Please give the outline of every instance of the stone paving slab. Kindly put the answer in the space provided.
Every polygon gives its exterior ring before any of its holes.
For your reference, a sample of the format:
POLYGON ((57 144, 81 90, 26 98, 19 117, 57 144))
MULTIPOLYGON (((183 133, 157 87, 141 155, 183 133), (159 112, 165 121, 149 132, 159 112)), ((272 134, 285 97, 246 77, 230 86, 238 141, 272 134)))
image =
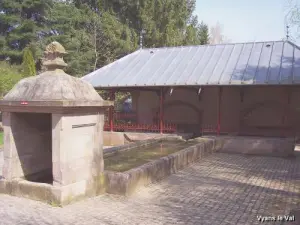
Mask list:
MULTIPOLYGON (((141 189, 134 195, 128 198, 110 195, 106 195, 86 200, 61 208, 54 207, 38 202, 4 195, 0 195, 0 224, 6 225, 15 224, 50 224, 95 225, 104 224, 111 225, 128 224, 132 225, 137 224, 145 225, 176 224, 190 225, 188 224, 211 225, 229 224, 253 225, 261 223, 256 216, 274 216, 286 214, 291 210, 300 207, 300 159, 253 156, 233 155, 222 153, 216 153, 171 176, 160 182, 141 189)), ((265 224, 292 224, 276 221, 265 224)))

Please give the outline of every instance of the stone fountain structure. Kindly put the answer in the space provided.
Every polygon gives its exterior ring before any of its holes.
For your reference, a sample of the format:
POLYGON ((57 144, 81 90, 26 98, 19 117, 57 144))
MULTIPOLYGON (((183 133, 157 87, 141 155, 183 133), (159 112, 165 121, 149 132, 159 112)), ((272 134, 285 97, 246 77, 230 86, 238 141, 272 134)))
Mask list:
POLYGON ((53 42, 46 47, 44 64, 46 71, 38 75, 23 79, 0 101, 4 131, 4 163, 2 175, 0 179, 0 192, 62 205, 85 196, 94 196, 104 192, 103 135, 104 109, 114 104, 112 102, 104 101, 90 84, 80 79, 66 74, 63 70, 67 65, 62 58, 66 52, 62 45, 57 42, 53 42))

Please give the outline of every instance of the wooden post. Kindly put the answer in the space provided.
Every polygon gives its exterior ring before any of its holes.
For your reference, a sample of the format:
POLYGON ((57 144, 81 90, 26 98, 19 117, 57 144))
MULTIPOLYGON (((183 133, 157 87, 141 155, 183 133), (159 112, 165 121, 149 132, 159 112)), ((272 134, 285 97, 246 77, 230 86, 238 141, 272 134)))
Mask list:
MULTIPOLYGON (((113 129, 114 123, 113 124, 114 118, 114 106, 111 106, 109 109, 109 118, 110 130, 112 133, 113 129)), ((110 94, 110 101, 114 101, 115 99, 115 91, 111 91, 110 94)))
POLYGON ((287 115, 289 107, 290 107, 291 95, 291 91, 288 87, 286 90, 287 101, 286 106, 284 109, 284 114, 282 120, 282 124, 284 129, 283 136, 282 134, 283 138, 286 134, 285 129, 287 127, 285 127, 287 119, 287 115))
POLYGON ((160 123, 159 127, 160 125, 160 133, 163 134, 163 125, 164 127, 163 120, 163 115, 164 117, 163 112, 163 107, 164 97, 163 88, 161 88, 160 91, 160 97, 159 95, 160 99, 160 114, 159 119, 160 123))
POLYGON ((217 131, 217 135, 220 135, 221 127, 221 106, 222 100, 221 102, 222 98, 222 87, 219 88, 218 97, 218 116, 217 131))

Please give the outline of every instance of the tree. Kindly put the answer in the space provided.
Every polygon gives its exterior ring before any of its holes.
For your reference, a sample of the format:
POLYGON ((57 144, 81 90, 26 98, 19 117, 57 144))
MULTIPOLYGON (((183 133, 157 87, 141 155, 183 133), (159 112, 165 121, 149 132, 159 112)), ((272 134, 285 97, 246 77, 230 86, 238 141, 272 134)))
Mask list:
POLYGON ((52 0, 17 0, 13 1, 9 0, 0 0, 0 43, 1 47, 0 52, 0 60, 4 60, 5 58, 9 57, 12 63, 21 64, 22 60, 22 53, 24 48, 29 44, 33 45, 37 42, 39 38, 42 38, 45 28, 45 26, 47 11, 52 5, 52 0))
POLYGON ((198 27, 198 23, 193 15, 195 8, 195 0, 144 0, 112 1, 106 0, 102 2, 102 9, 113 13, 123 24, 127 24, 131 31, 135 33, 135 37, 140 35, 141 30, 145 30, 144 41, 144 47, 156 47, 171 46, 186 45, 199 44, 199 41, 197 33, 198 27))
POLYGON ((134 40, 135 46, 132 40, 134 38, 128 27, 117 20, 115 16, 107 12, 101 12, 93 5, 87 4, 91 1, 77 1, 73 2, 57 2, 49 12, 48 21, 49 27, 51 27, 51 34, 40 41, 40 49, 43 49, 50 42, 55 40, 61 43, 67 50, 69 54, 65 57, 69 65, 66 71, 68 73, 75 76, 82 76, 104 65, 113 61, 121 55, 131 53, 136 47, 136 40, 134 40))
POLYGON ((75 76, 82 76, 136 50, 138 46, 140 31, 145 30, 144 39, 144 47, 154 47, 205 44, 207 32, 203 23, 199 25, 197 17, 193 15, 195 8, 195 0, 111 0, 14 0, 1 0, 0 5, 0 60, 9 59, 11 64, 22 64, 22 52, 28 45, 36 62, 37 71, 41 69, 41 59, 46 45, 53 41, 58 41, 65 47, 69 54, 65 57, 68 64, 66 72, 75 76))
POLYGON ((296 38, 300 38, 300 33, 299 35, 300 27, 300 3, 295 0, 289 0, 288 3, 288 10, 286 14, 286 20, 285 22, 293 28, 294 28, 296 33, 296 38))
POLYGON ((50 29, 47 35, 43 38, 39 40, 39 49, 43 50, 50 42, 54 41, 58 41, 64 46, 68 53, 65 57, 66 62, 68 63, 68 67, 66 69, 66 73, 76 76, 81 76, 91 71, 93 63, 93 58, 94 54, 92 50, 92 46, 90 40, 90 34, 84 30, 86 23, 90 15, 89 13, 79 9, 75 7, 74 3, 64 2, 56 2, 48 13, 47 24, 50 29))
POLYGON ((210 44, 218 44, 223 43, 223 36, 222 31, 223 33, 221 25, 218 22, 216 25, 210 28, 210 44))
POLYGON ((36 75, 35 61, 34 60, 32 52, 29 47, 26 47, 24 50, 23 57, 23 61, 22 65, 23 69, 23 73, 24 77, 26 77, 36 75))
POLYGON ((202 22, 199 25, 198 20, 196 15, 191 21, 189 25, 187 26, 186 31, 185 38, 183 44, 184 45, 203 45, 208 44, 209 41, 208 26, 202 22))
POLYGON ((210 43, 209 42, 209 35, 208 26, 202 21, 200 25, 199 26, 198 32, 200 44, 202 45, 210 43))
POLYGON ((1 73, 0 80, 0 99, 2 99, 5 94, 9 92, 12 88, 22 77, 21 67, 20 66, 12 65, 5 61, 0 61, 0 75, 1 73))
POLYGON ((228 43, 231 41, 223 35, 223 29, 222 25, 218 22, 217 21, 216 25, 210 28, 210 44, 217 44, 228 43))

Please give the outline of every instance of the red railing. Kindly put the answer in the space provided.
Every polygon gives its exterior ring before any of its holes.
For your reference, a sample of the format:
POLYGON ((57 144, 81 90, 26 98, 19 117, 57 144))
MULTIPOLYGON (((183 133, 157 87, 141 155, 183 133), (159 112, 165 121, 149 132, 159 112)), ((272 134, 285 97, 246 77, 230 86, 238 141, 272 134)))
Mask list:
MULTIPOLYGON (((111 130, 118 132, 128 131, 145 132, 160 132, 160 125, 155 123, 151 124, 137 123, 137 116, 136 112, 113 112, 113 121, 112 130, 109 122, 109 114, 107 111, 105 114, 105 119, 104 130, 107 131, 111 131, 111 130)), ((163 129, 162 129, 164 133, 174 133, 178 130, 176 124, 164 123, 163 125, 163 129)))
MULTIPOLYGON (((113 124, 113 131, 121 132, 126 131, 146 132, 160 132, 160 126, 155 124, 135 124, 123 123, 125 124, 118 123, 120 124, 117 123, 113 124)), ((177 126, 174 124, 164 124, 163 128, 163 132, 166 133, 175 133, 177 130, 177 126)), ((106 131, 110 131, 111 129, 110 125, 109 123, 105 123, 104 126, 104 130, 106 131)))

